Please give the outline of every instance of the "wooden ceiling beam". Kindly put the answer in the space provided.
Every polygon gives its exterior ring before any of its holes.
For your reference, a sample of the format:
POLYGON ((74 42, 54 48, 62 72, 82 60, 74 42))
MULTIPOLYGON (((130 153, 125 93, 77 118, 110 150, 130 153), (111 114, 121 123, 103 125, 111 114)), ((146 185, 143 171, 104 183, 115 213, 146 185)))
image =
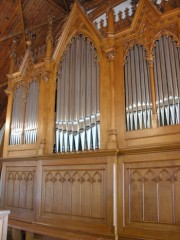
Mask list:
POLYGON ((66 14, 69 12, 65 10, 63 6, 56 1, 54 0, 45 0, 48 2, 59 10, 66 15, 66 14))
POLYGON ((14 33, 16 34, 12 33, 0 38, 0 42, 2 42, 9 39, 10 38, 17 36, 23 33, 24 32, 20 31, 18 32, 14 33))
POLYGON ((8 85, 8 81, 6 81, 0 84, 0 88, 2 88, 8 85))
MULTIPOLYGON (((94 10, 91 11, 89 15, 90 15, 92 20, 94 20, 101 15, 107 11, 108 6, 108 2, 106 1, 107 2, 102 2, 96 5, 94 10)), ((112 0, 112 7, 116 7, 115 6, 122 3, 126 1, 127 0, 112 0)), ((86 8, 85 5, 84 7, 86 8)))
POLYGON ((102 4, 106 6, 107 8, 108 6, 108 5, 111 1, 112 6, 114 6, 118 4, 118 3, 122 3, 126 1, 127 0, 93 0, 91 1, 86 2, 82 5, 88 10, 93 9, 95 7, 99 4, 101 3, 102 4))
POLYGON ((92 9, 96 7, 100 4, 107 4, 108 2, 108 0, 105 1, 101 0, 91 0, 93 1, 88 2, 90 1, 86 2, 84 2, 83 6, 87 11, 92 9))
MULTIPOLYGON (((10 34, 4 37, 2 37, 0 38, 0 42, 2 42, 8 39, 19 35, 25 33, 22 31, 18 31, 20 32, 16 32, 16 34, 10 34)), ((46 23, 42 23, 33 27, 33 29, 36 29, 49 24, 47 23, 49 22, 44 22, 46 23)), ((53 21, 56 22, 62 19, 63 18, 65 17, 63 16, 58 18, 57 18, 53 21)))

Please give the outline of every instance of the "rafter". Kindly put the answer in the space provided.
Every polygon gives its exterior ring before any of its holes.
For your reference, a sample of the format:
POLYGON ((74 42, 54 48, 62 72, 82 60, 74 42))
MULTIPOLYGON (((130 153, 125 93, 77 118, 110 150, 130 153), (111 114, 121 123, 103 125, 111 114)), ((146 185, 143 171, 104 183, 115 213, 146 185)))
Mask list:
MULTIPOLYGON (((12 33, 4 37, 2 37, 0 38, 0 42, 7 40, 10 38, 17 36, 24 33, 23 31, 18 31, 20 32, 16 32, 16 34, 12 33)), ((35 29, 39 28, 48 24, 48 22, 47 22, 40 24, 33 27, 33 29, 35 29)), ((60 17, 55 19, 54 22, 56 22, 62 19, 63 18, 65 17, 63 16, 60 17)))
POLYGON ((45 0, 48 2, 58 9, 59 10, 66 15, 68 12, 69 11, 66 11, 64 7, 60 4, 59 5, 58 1, 54 0, 45 0))
POLYGON ((93 1, 88 1, 83 3, 84 9, 85 7, 87 11, 99 6, 100 5, 104 4, 102 5, 106 4, 107 6, 108 1, 100 0, 91 0, 93 1))
MULTIPOLYGON (((92 2, 85 4, 84 3, 84 8, 85 6, 86 10, 89 10, 94 8, 95 9, 91 11, 90 15, 92 20, 94 20, 99 16, 107 11, 108 6, 108 2, 110 1, 100 1, 102 2, 94 0, 92 2)), ((119 4, 124 2, 127 0, 113 0, 111 1, 112 7, 114 7, 119 4)))
POLYGON ((8 81, 5 82, 1 84, 0 83, 0 88, 1 88, 8 85, 8 81))

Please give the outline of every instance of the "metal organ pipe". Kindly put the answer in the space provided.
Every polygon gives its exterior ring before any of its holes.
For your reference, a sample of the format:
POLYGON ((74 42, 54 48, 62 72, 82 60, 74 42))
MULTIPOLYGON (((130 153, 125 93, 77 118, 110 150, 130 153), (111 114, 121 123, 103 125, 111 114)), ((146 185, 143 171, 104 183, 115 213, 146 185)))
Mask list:
POLYGON ((156 100, 158 116, 158 122, 159 126, 172 125, 180 123, 179 101, 180 73, 180 56, 179 49, 174 42, 171 37, 163 36, 159 39, 161 40, 156 41, 156 45, 154 49, 154 62, 155 80, 157 92, 156 96, 156 100))
POLYGON ((37 139, 38 117, 38 109, 39 89, 39 85, 37 81, 33 80, 29 85, 26 101, 26 110, 25 121, 24 126, 25 124, 24 133, 24 144, 31 144, 36 143, 37 139))
POLYGON ((31 144, 36 143, 37 139, 38 117, 37 118, 38 113, 38 109, 39 89, 39 85, 36 81, 32 81, 29 85, 28 92, 27 90, 26 102, 25 99, 25 88, 24 86, 20 86, 15 89, 13 103, 11 122, 10 143, 10 145, 29 144, 31 144), (24 112, 24 107, 26 103, 26 109, 25 113, 24 112), (25 114, 25 120, 24 119, 24 114, 25 114), (23 140, 22 138, 23 135, 23 140))
POLYGON ((90 150, 99 148, 100 143, 100 124, 99 101, 99 66, 96 51, 92 43, 81 35, 80 35, 72 39, 63 56, 61 61, 57 79, 57 89, 56 132, 56 152, 66 152, 90 150))
POLYGON ((126 61, 124 68, 125 81, 126 97, 125 96, 126 102, 126 123, 127 131, 149 128, 151 127, 151 116, 152 112, 151 107, 151 101, 149 84, 150 84, 148 67, 146 59, 146 53, 144 47, 136 45, 131 49, 130 48, 126 61))
POLYGON ((24 101, 23 97, 24 91, 24 87, 22 86, 20 86, 16 88, 14 92, 13 106, 12 111, 11 124, 10 141, 10 145, 17 145, 21 144, 21 140, 23 127, 23 117, 24 101))

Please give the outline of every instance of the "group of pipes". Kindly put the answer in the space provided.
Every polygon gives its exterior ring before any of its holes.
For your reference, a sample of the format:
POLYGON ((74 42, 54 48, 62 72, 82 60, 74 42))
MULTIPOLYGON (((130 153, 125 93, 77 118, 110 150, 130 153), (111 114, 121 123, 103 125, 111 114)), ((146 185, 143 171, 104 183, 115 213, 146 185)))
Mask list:
MULTIPOLYGON (((99 65, 96 50, 91 42, 80 34, 72 39, 61 60, 57 78, 56 123, 55 152, 67 152, 96 149, 100 148, 100 122, 99 99, 99 65)), ((159 126, 171 125, 180 123, 180 50, 177 46, 175 41, 170 37, 163 36, 155 42, 155 46, 153 51, 154 59, 154 70, 156 90, 156 104, 159 126)), ((150 86, 150 77, 148 64, 146 58, 146 51, 144 47, 136 45, 129 50, 124 68, 126 97, 126 122, 128 131, 151 128, 152 108, 150 86)), ((29 144, 36 143, 37 139, 39 86, 37 81, 33 80, 29 85, 25 102, 24 99, 24 92, 25 90, 23 86, 19 86, 15 89, 13 102, 11 126, 10 141, 10 145, 29 144)))
POLYGON ((30 83, 28 92, 26 100, 26 114, 24 128, 24 144, 31 144, 36 143, 37 139, 38 118, 38 110, 39 90, 39 86, 38 82, 34 80, 30 83))
MULTIPOLYGON (((180 50, 177 46, 175 41, 173 41, 171 37, 162 36, 160 39, 155 42, 155 46, 153 50, 154 62, 154 69, 156 92, 156 106, 159 126, 172 125, 180 123, 180 104, 179 100, 180 92, 180 50)), ((126 61, 124 68, 125 79, 126 95, 126 121, 127 131, 150 128, 152 124, 152 107, 149 69, 148 64, 146 58, 146 51, 144 47, 136 45, 130 49, 126 61)))
POLYGON ((171 37, 162 36, 160 40, 156 41, 156 46, 154 49, 154 70, 155 74, 156 92, 156 100, 158 119, 159 126, 172 125, 180 123, 180 65, 180 49, 177 45, 175 41, 173 41, 171 37))
POLYGON ((24 108, 24 98, 23 100, 24 92, 24 88, 23 86, 19 86, 15 89, 14 94, 12 110, 11 123, 10 141, 10 145, 17 145, 21 144, 22 138, 23 126, 24 108))
POLYGON ((74 151, 95 149, 99 148, 100 142, 100 123, 99 100, 99 67, 97 54, 93 44, 81 35, 79 35, 72 39, 63 56, 61 61, 57 79, 57 93, 56 116, 56 143, 55 152, 70 152, 74 151))
POLYGON ((129 50, 129 54, 127 57, 126 62, 124 68, 125 79, 126 95, 126 116, 127 130, 129 131, 133 130, 151 128, 151 116, 152 112, 151 107, 150 81, 148 65, 146 60, 146 53, 144 47, 135 45, 132 49, 129 50))
POLYGON ((27 92, 27 96, 25 93, 26 90, 24 86, 19 86, 15 89, 13 102, 12 113, 11 124, 10 141, 10 145, 31 144, 36 143, 37 139, 38 118, 38 107, 39 91, 38 82, 34 80, 29 84, 29 86, 27 92))

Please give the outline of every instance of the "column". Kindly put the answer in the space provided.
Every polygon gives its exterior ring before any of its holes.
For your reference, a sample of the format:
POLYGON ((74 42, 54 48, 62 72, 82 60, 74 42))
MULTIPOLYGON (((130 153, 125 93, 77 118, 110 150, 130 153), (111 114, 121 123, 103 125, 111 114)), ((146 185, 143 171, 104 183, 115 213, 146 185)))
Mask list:
POLYGON ((153 56, 152 54, 148 54, 147 58, 148 66, 149 66, 150 78, 151 95, 152 103, 152 126, 153 128, 157 128, 157 117, 156 100, 156 95, 155 84, 154 67, 153 60, 153 56))

